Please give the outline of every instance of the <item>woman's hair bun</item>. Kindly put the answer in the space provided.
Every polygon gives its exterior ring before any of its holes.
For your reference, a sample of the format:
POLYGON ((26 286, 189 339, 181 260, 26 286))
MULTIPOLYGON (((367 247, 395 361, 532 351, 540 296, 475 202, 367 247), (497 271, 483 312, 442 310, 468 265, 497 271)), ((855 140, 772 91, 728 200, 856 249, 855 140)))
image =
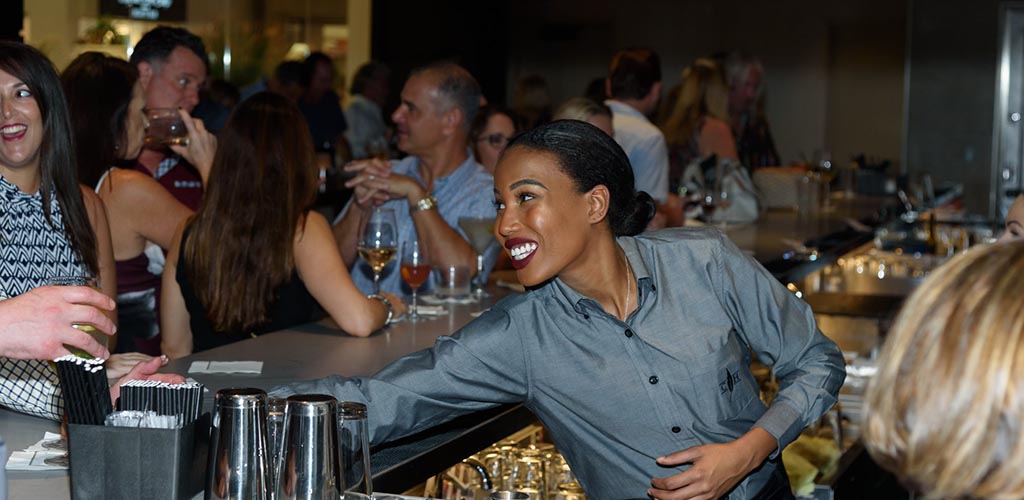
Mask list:
POLYGON ((618 236, 622 235, 631 236, 638 234, 644 231, 650 221, 654 216, 656 212, 656 204, 652 197, 647 193, 643 191, 637 191, 633 199, 631 210, 624 210, 625 217, 617 225, 620 227, 612 227, 613 233, 618 236))

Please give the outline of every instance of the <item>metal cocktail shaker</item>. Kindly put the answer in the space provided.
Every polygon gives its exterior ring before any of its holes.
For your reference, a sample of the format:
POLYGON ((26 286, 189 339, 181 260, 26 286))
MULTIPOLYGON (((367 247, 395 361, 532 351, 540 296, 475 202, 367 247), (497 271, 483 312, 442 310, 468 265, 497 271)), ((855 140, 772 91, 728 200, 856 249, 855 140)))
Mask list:
POLYGON ((205 499, 210 500, 236 500, 241 499, 270 500, 272 490, 270 481, 267 439, 266 393, 261 389, 244 388, 240 389, 223 389, 216 394, 212 428, 205 499))
POLYGON ((277 500, 334 500, 340 497, 342 484, 337 449, 336 400, 330 395, 293 395, 286 400, 283 449, 277 483, 277 500))

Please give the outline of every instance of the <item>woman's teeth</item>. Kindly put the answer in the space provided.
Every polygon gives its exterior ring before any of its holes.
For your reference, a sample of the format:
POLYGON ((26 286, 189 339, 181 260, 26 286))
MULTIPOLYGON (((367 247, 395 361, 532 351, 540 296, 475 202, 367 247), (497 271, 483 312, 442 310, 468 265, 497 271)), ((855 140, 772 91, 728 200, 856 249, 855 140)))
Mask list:
POLYGON ((511 249, 511 255, 512 259, 517 260, 521 260, 525 258, 538 248, 536 243, 525 243, 527 244, 517 245, 511 249))
POLYGON ((22 132, 27 129, 27 125, 11 125, 0 128, 0 132, 4 135, 15 135, 22 132))

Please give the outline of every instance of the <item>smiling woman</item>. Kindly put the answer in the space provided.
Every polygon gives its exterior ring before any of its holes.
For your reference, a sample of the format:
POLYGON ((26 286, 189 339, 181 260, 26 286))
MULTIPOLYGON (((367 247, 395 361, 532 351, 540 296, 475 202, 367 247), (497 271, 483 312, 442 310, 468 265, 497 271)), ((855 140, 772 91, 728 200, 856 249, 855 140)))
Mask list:
MULTIPOLYGON (((93 276, 99 278, 104 293, 112 297, 115 289, 110 239, 102 202, 91 190, 80 189, 77 178, 66 102, 55 70, 50 62, 37 50, 22 44, 0 41, 0 194, 0 227, 5 237, 4 245, 0 246, 0 258, 4 271, 0 276, 0 289, 6 296, 13 297, 45 284, 51 278, 58 276, 93 276)), ((0 403, 26 412, 51 418, 60 418, 60 401, 54 374, 45 364, 37 362, 16 362, 4 360, 0 367, 0 403), (26 396, 24 387, 16 384, 24 378, 39 379, 26 396)))
POLYGON ((370 433, 374 444, 399 438, 465 413, 508 403, 522 403, 540 418, 592 499, 669 498, 792 499, 778 452, 834 403, 845 373, 841 351, 818 331, 810 309, 714 228, 683 228, 639 235, 653 213, 651 197, 635 191, 631 168, 622 150, 612 138, 591 124, 567 119, 539 127, 513 139, 498 162, 495 175, 496 235, 509 253, 528 292, 506 298, 452 336, 439 338, 433 349, 409 355, 369 378, 344 379, 337 377, 277 389, 274 394, 331 393, 342 400, 366 402, 373 415, 370 433), (752 351, 771 364, 783 387, 769 409, 762 405, 750 366, 752 351))

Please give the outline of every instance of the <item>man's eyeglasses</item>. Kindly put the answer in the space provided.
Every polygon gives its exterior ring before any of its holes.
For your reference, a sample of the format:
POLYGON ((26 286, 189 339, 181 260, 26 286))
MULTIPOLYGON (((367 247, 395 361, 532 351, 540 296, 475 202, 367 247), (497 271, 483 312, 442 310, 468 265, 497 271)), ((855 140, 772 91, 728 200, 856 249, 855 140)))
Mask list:
POLYGON ((487 141, 492 147, 499 148, 503 148, 509 141, 511 138, 501 133, 495 133, 489 135, 483 136, 478 139, 478 142, 487 141))

